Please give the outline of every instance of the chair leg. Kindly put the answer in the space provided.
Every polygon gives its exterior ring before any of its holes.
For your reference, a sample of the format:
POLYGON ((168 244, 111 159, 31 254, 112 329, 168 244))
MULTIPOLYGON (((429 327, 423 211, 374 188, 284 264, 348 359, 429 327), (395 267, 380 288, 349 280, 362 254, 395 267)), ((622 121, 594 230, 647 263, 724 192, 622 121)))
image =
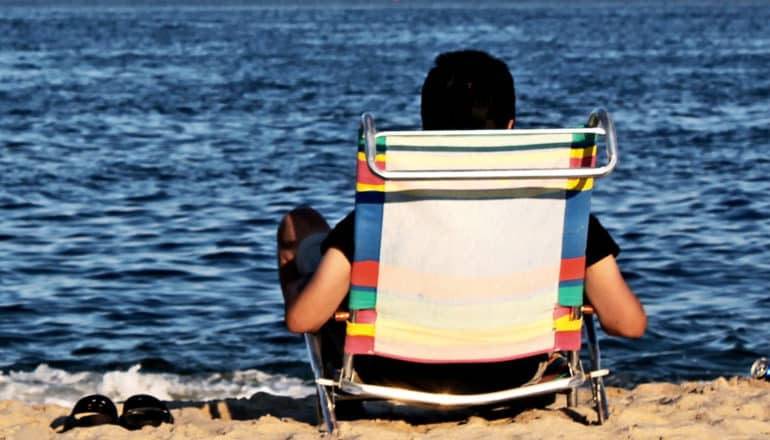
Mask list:
POLYGON ((335 432, 337 428, 337 422, 333 400, 327 391, 325 386, 318 384, 316 386, 316 393, 317 397, 316 402, 316 413, 319 425, 323 424, 330 435, 335 432))
MULTIPOLYGON (((601 355, 594 325, 593 315, 584 315, 584 327, 586 331, 588 342, 589 353, 591 364, 591 371, 595 371, 601 369, 601 355)), ((592 388, 593 400, 597 414, 599 424, 603 424, 609 416, 609 411, 605 388, 602 377, 592 378, 592 388)))
POLYGON ((337 428, 337 423, 333 399, 327 387, 318 383, 317 380, 323 378, 323 361, 321 355, 320 338, 313 334, 305 333, 304 336, 307 349, 314 378, 316 381, 316 404, 317 402, 316 410, 319 424, 323 423, 329 433, 333 433, 337 428))
POLYGON ((568 393, 566 397, 567 397, 567 406, 568 408, 572 408, 578 406, 578 392, 577 388, 572 388, 568 393))
POLYGON ((609 411, 607 401, 606 393, 602 377, 597 378, 591 378, 592 386, 593 400, 598 418, 598 424, 603 424, 609 416, 609 411))
MULTIPOLYGON (((582 367, 580 361, 579 352, 575 351, 569 351, 568 354, 568 359, 570 371, 572 375, 574 375, 582 371, 582 367)), ((567 395, 567 407, 576 407, 578 404, 578 388, 572 388, 567 395)))

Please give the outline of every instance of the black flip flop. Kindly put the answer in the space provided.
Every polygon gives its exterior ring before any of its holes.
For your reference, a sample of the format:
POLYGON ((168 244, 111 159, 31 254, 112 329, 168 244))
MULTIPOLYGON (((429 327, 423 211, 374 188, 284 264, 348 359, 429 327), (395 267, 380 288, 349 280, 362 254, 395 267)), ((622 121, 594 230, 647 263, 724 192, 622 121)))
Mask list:
POLYGON ((113 402, 105 396, 98 394, 93 394, 81 398, 74 406, 69 416, 65 417, 60 425, 62 428, 61 433, 76 427, 85 427, 109 424, 118 424, 118 415, 117 410, 113 402))
POLYGON ((149 425, 156 427, 163 423, 168 423, 173 424, 173 417, 166 405, 153 396, 142 394, 129 397, 123 404, 123 412, 119 419, 120 425, 129 430, 137 430, 149 425))

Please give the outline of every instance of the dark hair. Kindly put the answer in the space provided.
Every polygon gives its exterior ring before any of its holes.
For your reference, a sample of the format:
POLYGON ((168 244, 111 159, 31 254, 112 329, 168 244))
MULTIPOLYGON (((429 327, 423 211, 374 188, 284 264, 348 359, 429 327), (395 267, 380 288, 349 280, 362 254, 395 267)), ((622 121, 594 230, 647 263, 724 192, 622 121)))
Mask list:
POLYGON ((421 112, 423 129, 427 130, 498 129, 506 128, 509 121, 515 118, 515 91, 513 78, 504 62, 482 51, 466 50, 443 53, 436 57, 434 65, 428 74, 422 88, 421 112))

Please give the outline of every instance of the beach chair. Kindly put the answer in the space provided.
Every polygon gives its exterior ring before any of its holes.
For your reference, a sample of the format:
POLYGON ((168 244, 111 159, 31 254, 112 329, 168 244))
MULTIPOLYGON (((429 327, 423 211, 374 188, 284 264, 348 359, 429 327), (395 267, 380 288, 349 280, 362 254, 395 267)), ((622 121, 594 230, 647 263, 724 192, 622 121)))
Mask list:
POLYGON ((347 322, 342 369, 326 373, 318 337, 307 333, 306 339, 320 403, 320 413, 328 431, 336 430, 335 406, 349 399, 379 399, 443 407, 464 407, 495 404, 529 396, 566 393, 568 406, 577 405, 577 388, 590 381, 599 424, 609 416, 602 378, 609 371, 600 369, 600 355, 590 307, 584 306, 583 287, 587 228, 593 180, 611 173, 617 161, 615 134, 609 113, 600 109, 592 112, 585 127, 572 129, 376 132, 372 115, 362 115, 362 135, 359 143, 355 209, 355 254, 352 268, 348 310, 336 314, 347 322), (558 377, 536 378, 520 387, 473 394, 436 393, 364 383, 356 373, 357 357, 376 356, 417 363, 489 363, 547 355, 562 353, 569 366, 558 377), (584 371, 580 358, 582 328, 586 331, 590 371, 584 371), (596 166, 597 141, 602 135, 607 154, 606 165, 596 166))

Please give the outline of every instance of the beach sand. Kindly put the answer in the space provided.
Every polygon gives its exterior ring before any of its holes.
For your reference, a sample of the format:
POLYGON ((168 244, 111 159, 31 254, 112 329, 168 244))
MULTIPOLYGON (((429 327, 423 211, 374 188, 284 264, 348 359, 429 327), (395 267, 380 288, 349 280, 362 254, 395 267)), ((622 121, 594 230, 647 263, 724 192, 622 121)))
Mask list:
MULTIPOLYGON (((720 378, 710 381, 675 384, 665 383, 642 384, 631 390, 608 388, 611 416, 603 426, 595 426, 596 415, 585 403, 574 409, 565 408, 565 398, 559 395, 555 403, 543 409, 532 409, 517 413, 503 411, 481 415, 459 412, 447 414, 424 410, 371 406, 372 414, 366 419, 340 422, 338 436, 344 439, 480 439, 515 438, 538 439, 566 438, 605 439, 749 439, 770 438, 770 383, 746 378, 720 378)), ((315 424, 314 396, 298 399, 259 393, 248 399, 230 399, 208 402, 168 402, 176 422, 131 432, 115 425, 73 429, 61 435, 48 426, 69 413, 70 409, 54 405, 31 405, 13 401, 0 401, 0 439, 168 439, 317 439, 325 436, 315 424)), ((580 390, 580 400, 590 399, 590 390, 580 390)))

